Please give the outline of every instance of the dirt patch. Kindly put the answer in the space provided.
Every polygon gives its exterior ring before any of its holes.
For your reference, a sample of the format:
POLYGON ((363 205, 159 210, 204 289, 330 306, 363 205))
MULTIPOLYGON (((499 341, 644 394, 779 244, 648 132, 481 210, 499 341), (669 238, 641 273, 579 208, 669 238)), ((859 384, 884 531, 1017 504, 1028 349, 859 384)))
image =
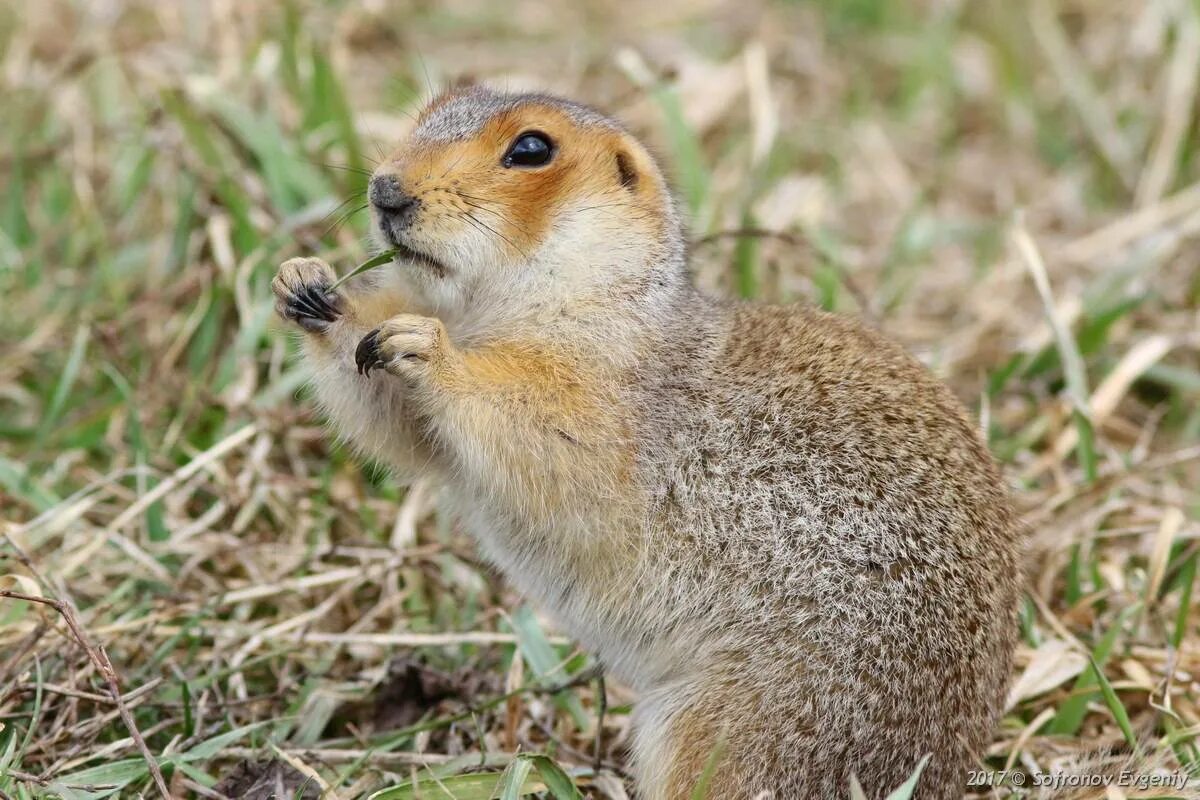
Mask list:
POLYGON ((393 730, 415 724, 431 712, 446 713, 470 703, 477 697, 498 691, 498 679, 493 672, 465 669, 449 672, 437 669, 418 659, 398 656, 390 662, 385 676, 364 699, 345 704, 334 716, 327 734, 338 735, 352 727, 359 732, 393 730))
POLYGON ((319 800, 321 790, 312 780, 285 762, 276 759, 268 761, 243 760, 229 771, 213 789, 222 795, 239 800, 319 800))

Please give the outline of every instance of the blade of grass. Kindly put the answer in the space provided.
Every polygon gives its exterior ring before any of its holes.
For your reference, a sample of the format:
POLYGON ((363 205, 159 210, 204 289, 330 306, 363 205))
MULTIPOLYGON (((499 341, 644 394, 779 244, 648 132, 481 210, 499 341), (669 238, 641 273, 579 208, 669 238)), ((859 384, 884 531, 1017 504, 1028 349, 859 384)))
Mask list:
MULTIPOLYGON (((1095 683, 1092 673, 1085 671, 1076 679, 1070 696, 1061 704, 1055 717, 1046 728, 1047 734, 1075 735, 1087 714, 1088 705, 1095 696, 1094 692, 1088 691, 1095 683)), ((1106 663, 1119 635, 1123 630, 1126 622, 1140 610, 1140 603, 1124 609, 1110 628, 1096 644, 1089 658, 1101 667, 1106 663)))
POLYGON ((1186 561, 1181 568, 1176 583, 1181 589, 1179 605, 1174 624, 1174 628, 1171 639, 1172 646, 1177 650, 1181 647, 1188 630, 1188 621, 1192 608, 1192 598, 1197 569, 1197 561, 1200 556, 1200 551, 1193 553, 1186 561))
POLYGON ((66 363, 57 383, 50 402, 39 426, 35 439, 34 451, 40 451, 51 430, 60 419, 71 391, 78 379, 91 331, 87 325, 80 325, 76 331, 66 363))
POLYGON ((177 91, 165 91, 161 97, 163 106, 178 122, 182 128, 192 149, 216 178, 214 189, 222 204, 232 215, 234 226, 233 240, 239 252, 248 252, 258 245, 260 238, 251 218, 252 201, 250 197, 232 176, 232 171, 242 162, 231 151, 227 141, 218 138, 213 133, 219 133, 210 122, 191 105, 189 99, 177 91))
MULTIPOLYGON (((189 763, 180 761, 175 763, 174 767, 200 785, 210 789, 218 782, 214 778, 202 770, 189 763)), ((297 792, 296 797, 306 796, 297 792)))
MULTIPOLYGON (((369 796, 367 800, 494 800, 499 797, 497 793, 497 773, 493 772, 456 775, 440 778, 430 771, 426 771, 425 777, 416 776, 408 781, 376 792, 369 796)), ((524 797, 547 788, 542 782, 531 776, 527 776, 514 797, 524 797)))
POLYGON ((6 741, 3 751, 0 755, 0 788, 11 789, 11 782, 8 778, 8 769, 20 763, 17 757, 17 731, 12 725, 6 727, 0 727, 0 734, 7 732, 6 741))
POLYGON ((1140 745, 1134 731, 1127 711, 1121 702, 1111 684, 1096 661, 1089 657, 1089 661, 1094 678, 1099 685, 1106 704, 1113 715, 1126 741, 1135 752, 1140 754, 1140 745))
POLYGON ((294 212, 305 205, 332 193, 332 187, 314 167, 287 147, 288 140, 273 118, 255 113, 248 108, 227 98, 213 97, 206 101, 215 115, 235 137, 241 140, 247 149, 254 153, 274 206, 285 214, 294 212))
POLYGON ((341 144, 345 151, 347 164, 353 169, 364 169, 364 162, 361 146, 350 105, 340 82, 328 58, 321 51, 314 51, 312 59, 314 91, 315 96, 322 97, 330 119, 334 124, 341 144))
MULTIPOLYGON (((149 459, 148 448, 144 437, 137 404, 133 402, 133 389, 123 375, 112 364, 104 363, 100 367, 108 376, 121 395, 127 410, 127 421, 128 437, 138 468, 143 470, 149 459)), ((169 537, 169 531, 165 523, 163 503, 159 501, 151 504, 146 511, 146 522, 149 539, 156 542, 166 541, 169 537)), ((154 486, 143 479, 144 472, 139 471, 138 492, 143 494, 154 486)))
MULTIPOLYGON (((558 672, 563 672, 561 659, 544 634, 533 613, 527 606, 522 606, 512 617, 512 623, 519 642, 520 649, 533 671, 541 679, 554 678, 558 672)), ((555 696, 555 703, 570 714, 578 730, 582 730, 588 726, 588 716, 577 694, 571 690, 555 696)))
POLYGON ((726 748, 726 741, 722 739, 717 742, 705 763, 704 768, 690 796, 690 800, 715 800, 715 798, 709 798, 708 790, 716 773, 718 766, 726 748))
POLYGON ((556 800, 582 800, 582 796, 577 787, 575 782, 560 766, 547 756, 539 754, 532 754, 525 756, 534 766, 549 790, 556 800))
POLYGON ((617 53, 616 60, 628 77, 650 94, 662 113, 676 178, 682 194, 693 217, 698 216, 707 194, 710 176, 704 161, 703 150, 699 138, 687 121, 677 89, 657 76, 639 55, 630 48, 617 53))
POLYGON ((515 759, 503 773, 494 793, 498 790, 500 800, 517 800, 524 793, 523 789, 532 770, 532 763, 527 759, 515 759))
MULTIPOLYGON (((734 254, 734 263, 739 295, 744 298, 750 299, 758 296, 759 291, 756 267, 758 258, 759 238, 746 236, 737 238, 734 254)), ((752 213, 748 211, 742 217, 742 229, 749 230, 756 227, 752 213)))
POLYGON ((204 760, 219 754, 222 749, 242 739, 253 732, 275 723, 274 719, 268 719, 246 725, 212 737, 173 757, 175 760, 190 761, 204 760))
POLYGON ((884 800, 908 800, 912 797, 917 785, 919 779, 929 760, 931 755, 927 754, 920 761, 912 774, 903 784, 888 795, 884 800))
POLYGON ((1078 430, 1077 452, 1087 483, 1093 483, 1097 476, 1097 464, 1094 447, 1094 438, 1088 399, 1090 395, 1084 362, 1077 344, 1066 325, 1059 317, 1049 282, 1044 262, 1033 240, 1019 218, 1012 231, 1013 240, 1034 282, 1043 305, 1046 317, 1053 331, 1067 383, 1067 392, 1073 408, 1073 420, 1078 430))
POLYGON ((392 261, 399 255, 399 251, 395 250, 390 250, 379 254, 358 265, 347 274, 337 279, 330 287, 331 291, 337 288, 352 278, 369 270, 388 263, 392 261))
POLYGON ((76 771, 66 775, 59 776, 47 787, 65 798, 83 800, 99 800, 116 794, 133 782, 144 778, 149 774, 146 762, 139 758, 120 760, 76 771), (79 787, 104 787, 86 790, 79 787))
POLYGON ((652 93, 663 114, 676 167, 677 176, 689 209, 694 214, 698 214, 707 194, 709 178, 698 137, 687 122, 678 93, 673 87, 660 84, 653 89, 652 93))
POLYGON ((44 697, 44 677, 40 658, 35 660, 35 692, 34 703, 30 718, 29 725, 13 760, 19 763, 33 741, 34 734, 41 721, 44 697))
POLYGON ((10 240, 19 248, 27 246, 33 239, 33 232, 29 222, 27 205, 25 197, 26 187, 25 173, 26 169, 25 161, 18 153, 11 163, 11 168, 7 179, 8 189, 3 217, 0 217, 0 228, 6 232, 10 240))
POLYGON ((152 169, 157 150, 152 147, 143 147, 136 150, 129 150, 124 153, 116 166, 120 179, 115 188, 117 203, 123 213, 128 213, 139 197, 143 196, 152 174, 152 169))
POLYGON ((7 490, 13 497, 25 503, 41 513, 61 502, 58 496, 35 481, 29 473, 27 465, 11 461, 0 454, 0 486, 7 490))

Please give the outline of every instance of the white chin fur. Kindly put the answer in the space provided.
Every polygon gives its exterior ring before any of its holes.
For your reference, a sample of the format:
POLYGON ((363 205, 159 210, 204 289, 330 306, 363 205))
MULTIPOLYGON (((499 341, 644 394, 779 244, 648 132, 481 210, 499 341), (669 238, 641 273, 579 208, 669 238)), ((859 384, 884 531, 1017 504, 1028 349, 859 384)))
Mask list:
MULTIPOLYGON (((402 263, 379 268, 378 285, 389 286, 410 297, 417 312, 439 317, 451 331, 471 335, 497 333, 516 320, 555 314, 553 309, 604 293, 609 288, 654 269, 646 263, 663 256, 663 246, 631 229, 619 215, 605 212, 597 198, 581 198, 576 208, 562 208, 555 222, 553 240, 513 261, 507 249, 475 229, 456 230, 439 242, 424 242, 419 230, 410 245, 441 261, 447 269, 441 275, 422 264, 402 263)), ((372 236, 381 249, 390 249, 392 245, 374 225, 372 236)))

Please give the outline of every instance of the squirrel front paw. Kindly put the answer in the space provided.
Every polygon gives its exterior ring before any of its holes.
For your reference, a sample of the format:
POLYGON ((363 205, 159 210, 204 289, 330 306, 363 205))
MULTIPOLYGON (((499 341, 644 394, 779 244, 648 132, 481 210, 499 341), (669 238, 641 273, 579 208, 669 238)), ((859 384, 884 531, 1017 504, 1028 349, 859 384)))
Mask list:
POLYGON ((326 262, 317 258, 294 258, 283 262, 271 284, 276 297, 276 311, 282 318, 295 322, 308 332, 322 332, 341 316, 341 295, 329 289, 337 278, 335 272, 326 262))
POLYGON ((355 361, 360 375, 369 376, 371 369, 379 367, 396 376, 412 380, 422 378, 441 366, 452 349, 441 320, 410 314, 402 314, 388 320, 365 336, 356 348, 355 361))

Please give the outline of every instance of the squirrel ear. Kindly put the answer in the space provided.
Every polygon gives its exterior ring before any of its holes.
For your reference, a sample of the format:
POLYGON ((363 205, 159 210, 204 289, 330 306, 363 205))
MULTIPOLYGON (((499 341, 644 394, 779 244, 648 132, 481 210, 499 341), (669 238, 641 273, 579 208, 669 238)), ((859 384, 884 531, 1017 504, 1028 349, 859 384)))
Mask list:
POLYGON ((633 190, 637 185, 639 177, 631 158, 623 151, 618 151, 616 155, 616 165, 620 183, 623 187, 633 190))

